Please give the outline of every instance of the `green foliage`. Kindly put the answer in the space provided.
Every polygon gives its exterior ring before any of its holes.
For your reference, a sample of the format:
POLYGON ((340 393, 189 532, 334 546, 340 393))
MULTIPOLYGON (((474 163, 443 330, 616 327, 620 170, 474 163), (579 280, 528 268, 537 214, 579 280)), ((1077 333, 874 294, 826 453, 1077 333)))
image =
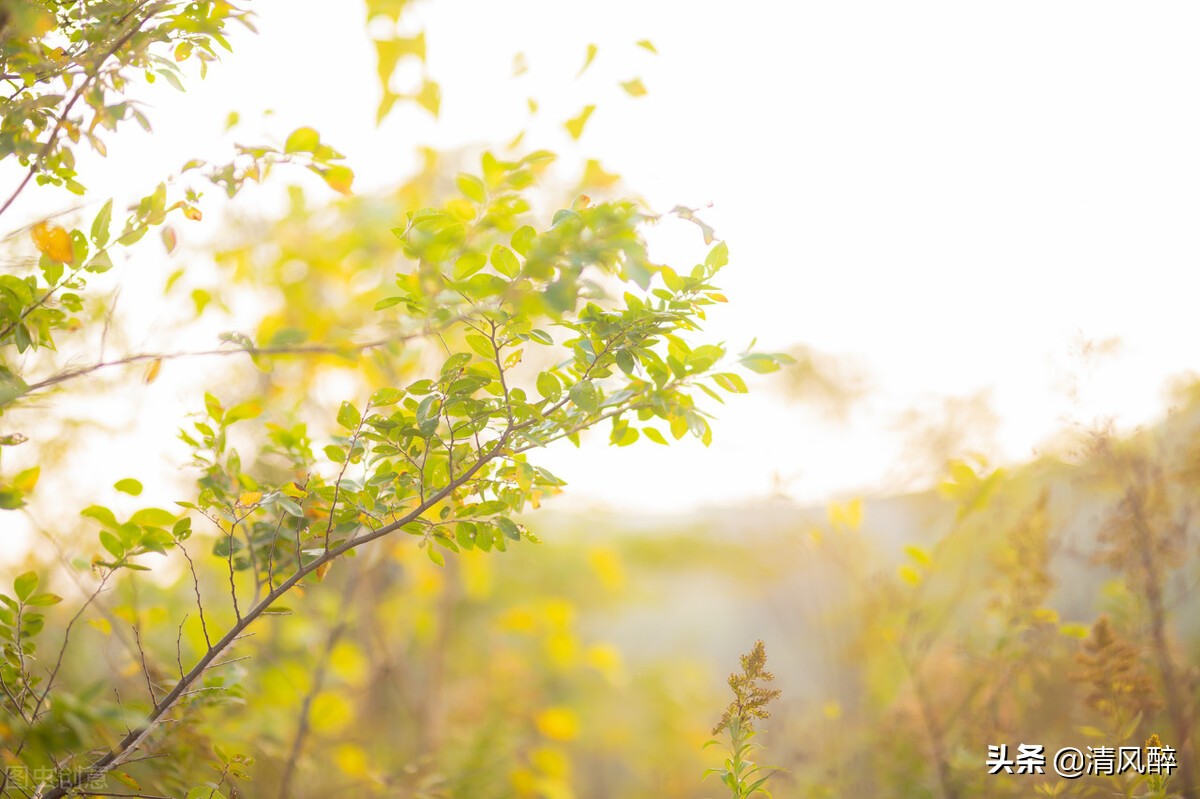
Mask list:
POLYGON ((74 148, 82 142, 102 155, 106 154, 104 131, 112 132, 131 119, 148 131, 151 124, 138 103, 126 95, 136 75, 151 83, 161 78, 182 91, 182 64, 194 60, 203 76, 209 64, 218 58, 219 49, 230 50, 226 34, 230 21, 252 28, 249 13, 227 2, 184 2, 106 0, 62 3, 8 0, 0 5, 0 72, 5 82, 19 89, 0 103, 0 159, 12 158, 28 170, 24 179, 0 207, 0 214, 6 211, 32 178, 39 185, 59 185, 78 195, 85 191, 76 174, 74 148))
MULTIPOLYGON (((0 445, 31 453, 38 463, 0 480, 0 509, 49 508, 61 530, 40 529, 52 544, 0 599, 4 757, 0 796, 135 795, 236 796, 239 783, 266 773, 286 796, 314 735, 347 727, 347 701, 331 686, 348 679, 345 611, 373 579, 376 630, 397 619, 418 639, 432 624, 387 583, 397 563, 440 584, 478 558, 537 541, 525 514, 566 484, 536 461, 543 448, 603 426, 615 446, 713 436, 704 399, 748 390, 728 360, 759 373, 778 368, 785 356, 741 353, 698 339, 709 307, 724 300, 715 282, 729 252, 687 208, 660 215, 631 200, 555 197, 543 183, 553 152, 483 152, 474 171, 450 170, 456 194, 445 188, 446 162, 427 150, 425 168, 401 187, 366 198, 352 194, 353 174, 315 128, 302 125, 274 145, 239 145, 226 164, 193 161, 123 210, 110 199, 85 220, 72 214, 38 221, 5 240, 20 255, 23 273, 0 275, 0 414, 12 426, 47 406, 65 430, 77 423, 56 403, 102 373, 117 379, 87 390, 130 397, 158 379, 164 363, 208 359, 234 366, 206 375, 179 436, 194 484, 175 504, 149 499, 151 471, 114 480, 109 497, 39 496, 41 471, 59 485, 91 458, 85 434, 51 441, 40 424, 2 434, 0 445), (282 166, 318 174, 338 196, 316 208, 293 186, 287 213, 240 240, 228 230, 209 285, 182 269, 162 276, 162 302, 190 290, 176 333, 181 337, 249 295, 261 301, 247 331, 227 330, 213 349, 104 354, 110 332, 122 329, 122 312, 104 286, 153 286, 146 277, 126 274, 125 255, 144 250, 153 227, 169 259, 181 244, 173 222, 202 223, 207 191, 235 198, 244 187, 278 178, 282 166), (649 259, 644 231, 669 215, 701 225, 708 248, 702 263, 679 270, 649 259), (284 753, 256 766, 259 718, 295 727, 284 753), (61 597, 37 589, 42 580, 70 581, 83 597, 71 614, 51 621, 43 610, 61 597), (313 666, 312 647, 285 638, 318 634, 326 643, 302 689, 281 690, 281 682, 313 666), (113 676, 89 673, 83 651, 103 651, 113 676), (335 374, 344 394, 332 402, 313 395, 335 374), (264 656, 247 668, 235 648, 264 656), (44 645, 43 629, 54 629, 58 649, 44 645), (144 364, 140 380, 126 367, 144 364)), ((0 78, 11 90, 0 104, 0 159, 19 165, 25 177, 0 208, 3 216, 29 186, 57 185, 84 195, 73 155, 80 144, 105 155, 105 138, 132 118, 149 132, 150 121, 129 94, 138 79, 183 87, 185 63, 196 62, 201 76, 228 41, 227 23, 251 24, 248 12, 227 2, 0 2, 0 78)), ((547 743, 572 741, 580 728, 577 714, 547 683, 526 726, 547 743)), ((424 34, 377 41, 383 117, 400 98, 387 84, 404 59, 425 60, 424 34)), ((567 671, 576 638, 568 602, 553 608, 547 666, 567 671)), ((556 780, 557 751, 547 746, 513 780, 556 780)), ((341 750, 340 769, 360 780, 371 776, 362 747, 341 750)), ((494 745, 482 740, 457 757, 460 785, 494 745)), ((410 99, 437 115, 441 89, 428 77, 410 99)), ((406 3, 371 1, 367 16, 398 20, 406 3)), ((589 161, 580 184, 616 179, 589 161)), ((493 621, 504 609, 502 598, 471 607, 493 621)), ((595 670, 616 672, 615 659, 597 649, 595 670)), ((577 140, 594 105, 567 126, 577 140)), ((441 618, 442 657, 455 628, 441 618)), ((493 718, 512 711, 499 696, 493 718)))

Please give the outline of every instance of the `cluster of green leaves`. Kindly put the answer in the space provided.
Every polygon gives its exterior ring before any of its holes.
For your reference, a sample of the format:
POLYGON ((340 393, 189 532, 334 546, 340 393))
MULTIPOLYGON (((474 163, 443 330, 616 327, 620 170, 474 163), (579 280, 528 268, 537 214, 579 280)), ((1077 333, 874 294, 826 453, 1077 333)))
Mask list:
POLYGON ((0 687, 4 693, 0 700, 8 713, 23 718, 30 718, 38 713, 47 692, 36 690, 43 679, 31 668, 37 653, 36 639, 46 623, 44 617, 37 609, 59 603, 63 599, 55 594, 46 592, 38 593, 39 575, 35 572, 26 572, 15 579, 11 596, 0 592, 0 638, 3 642, 3 661, 0 665, 0 687))
MULTIPOLYGON (((153 227, 162 227, 162 241, 168 253, 175 249, 178 234, 167 223, 173 213, 196 223, 203 218, 198 205, 204 194, 197 186, 163 182, 149 194, 129 206, 123 224, 113 233, 113 200, 105 201, 87 229, 68 229, 48 221, 37 222, 28 232, 41 257, 26 276, 0 275, 0 412, 30 394, 92 372, 97 364, 67 370, 30 383, 9 365, 11 357, 5 351, 15 350, 17 355, 56 348, 55 335, 77 333, 95 319, 88 316, 85 301, 88 276, 106 273, 114 267, 113 252, 136 245, 153 227)), ((277 164, 299 165, 318 174, 334 189, 348 194, 354 176, 351 170, 339 162, 344 156, 319 140, 319 135, 310 128, 299 128, 289 136, 283 148, 263 145, 237 147, 237 156, 228 163, 211 166, 201 174, 200 185, 217 185, 232 198, 249 183, 264 181, 277 164)), ((23 434, 11 432, 0 438, 0 446, 24 442, 23 434)), ((183 165, 181 176, 207 166, 195 159, 183 165)))
MULTIPOLYGON (((477 174, 459 173, 455 193, 400 189, 405 213, 353 221, 349 258, 310 235, 290 259, 352 296, 344 309, 314 280, 302 302, 286 302, 286 325, 264 317, 256 334, 228 331, 219 350, 141 353, 54 370, 53 354, 68 335, 86 349, 111 324, 112 306, 87 292, 89 276, 110 272, 120 281, 119 248, 135 247, 156 226, 168 255, 178 244, 172 214, 199 223, 202 189, 213 185, 231 197, 286 162, 313 171, 343 197, 331 215, 365 206, 349 195, 354 175, 316 130, 302 126, 277 146, 240 146, 230 163, 210 165, 195 159, 132 206, 116 229, 111 199, 81 228, 40 221, 14 240, 41 254, 25 275, 0 275, 0 412, 23 407, 102 369, 144 362, 148 384, 166 359, 243 352, 261 373, 261 392, 229 399, 208 391, 179 438, 189 448, 198 483, 178 511, 92 503, 79 516, 100 528, 85 557, 60 559, 87 598, 65 629, 51 669, 33 662, 40 607, 58 598, 36 592, 37 572, 18 577, 14 598, 0 596, 6 632, 5 698, 15 715, 3 732, 16 742, 0 776, 0 796, 30 791, 22 774, 45 774, 31 793, 50 799, 122 785, 141 793, 158 789, 214 799, 250 775, 251 758, 206 735, 208 710, 241 699, 241 673, 228 653, 262 618, 293 613, 283 600, 303 599, 343 556, 379 561, 363 546, 396 534, 438 567, 452 567, 449 557, 503 552, 518 541, 537 542, 521 515, 565 483, 535 461, 539 449, 604 424, 615 446, 693 436, 708 444, 713 434, 702 400, 747 391, 743 378, 719 365, 732 359, 723 344, 695 342, 710 305, 726 301, 713 281, 729 259, 723 242, 688 270, 677 270, 649 259, 644 229, 663 220, 634 202, 577 197, 548 219, 531 210, 546 203, 538 180, 555 156, 545 150, 504 158, 485 152, 477 174), (114 643, 123 672, 110 683, 55 685, 78 618, 114 643), (289 383, 286 365, 296 356, 323 369, 328 357, 353 374, 354 395, 333 410, 307 401, 314 372, 289 383), (138 577, 166 561, 179 576, 176 601, 147 609, 131 598, 157 589, 138 577), (362 288, 355 273, 359 264, 382 265, 387 284, 362 288), (142 756, 168 761, 158 776, 127 768, 142 756), (317 445, 308 428, 331 419, 338 426, 317 445)), ((0 78, 15 89, 1 110, 0 157, 17 160, 27 176, 0 209, 2 215, 28 185, 54 184, 82 194, 73 148, 82 141, 104 155, 103 133, 130 118, 150 124, 128 91, 135 76, 181 85, 179 63, 198 58, 202 75, 233 20, 249 24, 246 13, 227 2, 96 2, 0 4, 0 78)), ((0 484, 0 507, 16 509, 29 503, 40 473, 35 466, 0 484)), ((407 56, 424 57, 424 38, 379 41, 381 81, 407 56)), ((229 292, 247 286, 240 254, 217 257, 229 292)), ((785 356, 746 352, 735 359, 755 373, 778 369, 785 356)), ((563 737, 571 725, 552 707, 538 721, 547 738, 563 737)), ((413 99, 437 114, 438 85, 427 78, 413 99)), ((369 14, 398 18, 404 2, 369 2, 369 14)), ((116 492, 140 497, 143 484, 129 476, 114 483, 116 492)), ((301 292, 278 271, 267 282, 271 292, 301 292)), ((197 286, 191 295, 199 317, 215 294, 197 286)), ((700 225, 712 246, 711 230, 681 207, 670 214, 700 225)), ((165 280, 165 292, 189 277, 178 271, 165 280)), ((11 432, 0 447, 25 443, 24 433, 11 432)), ((309 709, 305 701, 296 740, 302 742, 309 709)), ((400 96, 387 89, 381 116, 400 96)))
POLYGON ((196 60, 202 75, 218 55, 217 48, 231 49, 225 33, 232 20, 251 28, 249 13, 226 1, 172 2, 168 0, 111 0, 55 2, 36 0, 29 2, 5 2, 0 9, 0 79, 16 90, 0 101, 0 159, 13 157, 28 170, 26 178, 0 206, 2 214, 33 177, 38 184, 62 185, 75 194, 84 193, 75 168, 74 146, 82 141, 102 155, 107 154, 102 131, 113 131, 131 118, 149 132, 151 124, 137 102, 127 96, 131 81, 142 76, 148 83, 160 78, 183 90, 181 63, 196 60))

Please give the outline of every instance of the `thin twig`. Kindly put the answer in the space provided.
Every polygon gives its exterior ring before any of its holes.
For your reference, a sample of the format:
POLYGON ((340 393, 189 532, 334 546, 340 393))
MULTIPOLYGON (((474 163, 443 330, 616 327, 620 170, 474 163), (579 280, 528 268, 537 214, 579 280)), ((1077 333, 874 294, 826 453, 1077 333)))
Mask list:
POLYGON ((140 635, 140 631, 138 625, 132 625, 132 629, 140 656, 141 664, 152 705, 157 704, 157 699, 155 695, 151 676, 148 667, 145 654, 140 635))
POLYGON ((187 560, 192 576, 194 589, 202 630, 206 644, 210 649, 212 645, 208 632, 202 602, 198 576, 193 562, 189 554, 181 541, 176 544, 187 560))
MULTIPOLYGON (((167 361, 179 359, 224 356, 243 354, 251 356, 288 356, 343 355, 368 351, 392 344, 401 344, 435 334, 437 330, 430 328, 419 331, 383 337, 360 344, 333 345, 317 344, 290 346, 244 347, 228 347, 170 353, 140 353, 108 361, 101 360, 84 366, 70 368, 37 382, 28 385, 21 393, 18 398, 103 370, 150 361, 167 361)), ((452 324, 458 319, 450 319, 445 324, 452 324)), ((16 397, 4 405, 13 402, 16 397)))

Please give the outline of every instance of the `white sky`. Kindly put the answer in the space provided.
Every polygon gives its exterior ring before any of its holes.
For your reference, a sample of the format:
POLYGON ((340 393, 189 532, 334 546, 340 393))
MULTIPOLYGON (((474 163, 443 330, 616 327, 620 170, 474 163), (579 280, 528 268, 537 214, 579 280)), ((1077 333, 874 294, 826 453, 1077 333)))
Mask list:
MULTIPOLYGON (((1192 3, 1022 2, 711 3, 707 2, 425 2, 416 11, 428 32, 430 72, 444 85, 441 121, 404 109, 375 129, 374 63, 358 3, 256 0, 260 37, 239 36, 237 50, 185 95, 155 90, 154 138, 116 138, 90 184, 96 193, 141 190, 194 155, 217 155, 226 111, 276 110, 259 128, 281 139, 297 124, 311 124, 351 159, 361 189, 383 185, 405 173, 416 145, 502 144, 524 125, 524 97, 534 95, 544 106, 528 143, 571 152, 557 125, 587 103, 599 104, 577 151, 623 173, 631 187, 659 207, 713 204, 703 215, 729 243, 734 258, 722 281, 732 302, 715 313, 710 332, 740 350, 754 335, 767 350, 799 343, 857 359, 874 391, 842 424, 780 400, 759 380, 754 394, 721 408, 714 446, 608 448, 598 435, 581 450, 547 452, 543 462, 570 481, 572 502, 664 512, 766 496, 776 474, 800 501, 907 486, 902 413, 985 392, 1000 422, 979 444, 1001 459, 1021 460, 1065 424, 1113 416, 1125 427, 1152 421, 1163 409, 1168 378, 1196 368, 1200 107, 1196 101, 1200 53, 1194 42, 1200 7, 1192 3), (1070 355, 1080 339, 1120 338, 1119 352, 1089 371, 1070 355), (650 96, 629 100, 614 84, 640 75, 650 96), (527 53, 531 73, 516 81, 509 78, 514 51, 527 53), (585 77, 574 80, 589 41, 600 53, 585 77), (660 48, 657 59, 632 44, 644 37, 660 48), (1076 372, 1082 393, 1074 400, 1066 391, 1076 372)), ((698 236, 688 248, 666 239, 663 254, 699 258, 698 236)))

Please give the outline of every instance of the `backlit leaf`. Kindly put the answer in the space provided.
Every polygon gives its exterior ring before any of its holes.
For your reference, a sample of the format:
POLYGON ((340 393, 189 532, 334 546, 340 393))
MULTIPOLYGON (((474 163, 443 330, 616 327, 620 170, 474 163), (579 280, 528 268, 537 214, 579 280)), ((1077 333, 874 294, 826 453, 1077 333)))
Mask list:
POLYGON ((74 259, 73 247, 68 232, 62 227, 43 221, 34 225, 31 230, 31 236, 36 248, 41 252, 54 260, 64 263, 72 263, 74 259))
POLYGON ((578 115, 563 124, 573 139, 578 140, 582 135, 589 118, 595 110, 595 105, 588 105, 582 109, 578 115))

